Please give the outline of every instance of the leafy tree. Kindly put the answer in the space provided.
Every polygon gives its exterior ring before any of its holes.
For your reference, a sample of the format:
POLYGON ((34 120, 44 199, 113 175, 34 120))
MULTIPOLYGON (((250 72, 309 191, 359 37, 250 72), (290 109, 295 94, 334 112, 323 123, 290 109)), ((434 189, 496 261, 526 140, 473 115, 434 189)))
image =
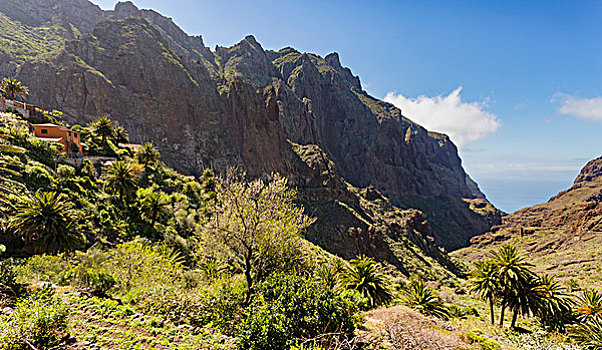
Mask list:
POLYGON ((147 142, 143 144, 141 149, 137 151, 135 156, 137 161, 145 166, 147 166, 156 162, 160 159, 161 155, 151 142, 147 142))
POLYGON ((64 195, 54 192, 45 192, 39 191, 17 205, 17 214, 10 221, 10 225, 14 228, 16 233, 22 237, 27 241, 32 242, 37 250, 41 252, 55 253, 61 251, 67 251, 74 250, 82 246, 85 240, 84 236, 79 230, 74 211, 64 195))
POLYGON ((404 291, 405 299, 405 304, 409 307, 426 315, 437 317, 446 320, 449 316, 449 311, 441 299, 432 289, 427 287, 424 281, 413 281, 410 285, 406 287, 404 291))
POLYGON ((334 290, 339 287, 341 277, 345 270, 345 267, 343 261, 337 258, 332 264, 325 264, 318 268, 316 272, 316 276, 318 280, 330 289, 334 290))
POLYGON ((343 284, 348 289, 353 289, 359 291, 361 295, 367 298, 372 307, 389 303, 393 297, 388 281, 388 277, 380 271, 378 264, 371 258, 362 255, 355 259, 351 260, 349 265, 343 277, 343 284))
POLYGON ((525 256, 514 246, 510 244, 504 244, 495 252, 491 254, 492 261, 497 271, 497 276, 500 284, 501 292, 501 308, 500 325, 503 325, 505 310, 509 305, 512 298, 516 297, 518 290, 523 288, 530 280, 533 276, 533 272, 529 268, 533 266, 526 261, 525 256))
POLYGON ((478 294, 481 298, 485 299, 489 302, 491 318, 491 324, 495 324, 494 305, 496 300, 500 292, 500 288, 496 266, 490 261, 485 261, 483 262, 479 262, 475 264, 475 270, 472 272, 470 281, 471 285, 471 291, 478 294))
POLYGON ((260 180, 245 182, 245 174, 230 170, 225 176, 217 181, 216 199, 210 203, 208 209, 211 214, 204 226, 204 239, 212 241, 205 247, 216 247, 241 260, 246 286, 244 306, 248 306, 251 301, 255 282, 276 269, 282 269, 293 264, 295 260, 304 257, 300 252, 300 235, 314 220, 305 215, 302 209, 294 203, 296 191, 288 187, 287 179, 278 175, 273 175, 271 181, 264 182, 260 180))
POLYGON ((122 202, 125 203, 128 198, 136 191, 142 170, 139 164, 126 161, 115 161, 107 167, 104 177, 107 186, 111 192, 117 194, 122 202))
POLYGON ((91 124, 92 131, 99 137, 100 137, 105 145, 107 144, 107 140, 115 137, 116 133, 115 127, 112 121, 106 116, 102 116, 96 120, 91 124))
MULTIPOLYGON (((1 204, 13 210, 15 209, 10 197, 18 194, 17 189, 26 187, 20 182, 13 179, 15 178, 21 178, 22 174, 18 171, 11 169, 8 161, 0 157, 0 204, 1 204)), ((24 153, 25 149, 9 144, 0 144, 0 152, 5 153, 24 153)))
POLYGON ((153 190, 152 188, 147 188, 145 189, 139 189, 137 192, 138 202, 139 208, 142 218, 148 222, 152 228, 157 221, 159 221, 169 213, 169 203, 170 205, 169 197, 163 192, 153 190))
POLYGON ((15 99, 19 97, 23 99, 29 94, 29 89, 25 86, 19 81, 13 78, 7 77, 0 82, 0 89, 8 98, 15 99))

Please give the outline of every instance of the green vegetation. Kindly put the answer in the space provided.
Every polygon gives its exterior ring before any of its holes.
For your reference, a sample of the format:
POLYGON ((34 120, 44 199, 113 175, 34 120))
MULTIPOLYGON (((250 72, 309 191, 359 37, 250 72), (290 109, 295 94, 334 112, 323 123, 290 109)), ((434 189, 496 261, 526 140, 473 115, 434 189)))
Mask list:
POLYGON ((13 78, 5 77, 0 83, 0 93, 7 96, 8 98, 15 99, 18 97, 24 99, 26 95, 28 95, 30 90, 20 82, 13 78))

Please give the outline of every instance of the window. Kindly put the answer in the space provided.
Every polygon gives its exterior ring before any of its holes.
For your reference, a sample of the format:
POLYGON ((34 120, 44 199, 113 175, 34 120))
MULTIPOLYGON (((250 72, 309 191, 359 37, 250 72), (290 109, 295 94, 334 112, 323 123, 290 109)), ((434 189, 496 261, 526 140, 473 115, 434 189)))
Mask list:
POLYGON ((41 129, 41 134, 48 134, 48 130, 46 129, 41 129))
POLYGON ((72 135, 71 131, 68 131, 68 136, 71 137, 72 135))
POLYGON ((74 133, 74 138, 78 138, 78 134, 76 133, 74 133))

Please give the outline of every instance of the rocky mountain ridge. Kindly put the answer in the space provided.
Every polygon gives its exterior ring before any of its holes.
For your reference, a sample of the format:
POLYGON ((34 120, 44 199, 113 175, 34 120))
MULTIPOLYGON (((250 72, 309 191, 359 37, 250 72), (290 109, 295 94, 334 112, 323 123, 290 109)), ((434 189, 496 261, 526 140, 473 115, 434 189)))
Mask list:
POLYGON ((0 0, 1 23, 16 33, 25 33, 44 43, 51 35, 56 46, 35 56, 20 54, 25 50, 17 37, 3 39, 2 46, 12 45, 10 50, 3 50, 4 63, 0 64, 0 74, 19 78, 32 89, 30 101, 41 106, 62 110, 71 122, 89 121, 107 113, 128 130, 134 142, 151 141, 158 145, 167 163, 185 172, 197 174, 207 167, 220 172, 228 166, 242 166, 252 177, 279 171, 297 179, 299 187, 310 180, 301 178, 303 163, 289 141, 301 145, 315 145, 333 162, 344 181, 357 188, 373 187, 399 209, 418 208, 428 216, 431 234, 440 245, 452 250, 465 245, 472 236, 486 231, 500 220, 500 212, 492 206, 463 169, 454 144, 444 135, 430 132, 403 116, 401 111, 393 106, 370 96, 362 89, 359 78, 341 64, 337 53, 322 57, 288 48, 277 51, 266 50, 250 35, 232 47, 218 47, 213 51, 205 46, 201 36, 188 36, 169 19, 151 10, 140 10, 129 2, 117 4, 113 11, 104 11, 85 0, 25 0, 17 5, 9 0, 0 0))
POLYGON ((502 224, 492 227, 491 231, 472 238, 470 247, 454 252, 455 256, 471 261, 479 260, 491 249, 505 242, 511 242, 520 246, 539 261, 537 265, 543 272, 556 274, 566 279, 574 278, 600 288, 599 262, 602 257, 602 252, 599 248, 602 242, 602 156, 585 165, 575 180, 572 187, 552 197, 548 202, 522 209, 503 218, 502 224))

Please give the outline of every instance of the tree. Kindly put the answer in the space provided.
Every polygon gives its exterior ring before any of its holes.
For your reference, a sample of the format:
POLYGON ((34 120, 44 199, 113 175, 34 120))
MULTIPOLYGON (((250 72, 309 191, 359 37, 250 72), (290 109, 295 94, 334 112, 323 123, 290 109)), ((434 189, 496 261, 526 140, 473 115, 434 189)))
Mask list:
POLYGON ((139 164, 126 161, 115 161, 107 167, 104 177, 106 181, 106 185, 112 193, 117 193, 121 201, 125 204, 127 199, 136 191, 142 170, 139 164))
POLYGON ((129 143, 129 135, 126 129, 120 126, 116 126, 114 130, 114 141, 118 143, 129 143))
POLYGON ((540 310, 538 310, 538 315, 544 326, 545 326, 552 330, 563 331, 565 330, 565 325, 570 322, 573 316, 572 310, 574 303, 571 295, 566 288, 562 286, 558 280, 552 276, 544 275, 539 280, 539 284, 538 288, 542 295, 542 304, 540 310))
POLYGON ((506 299, 506 304, 513 313, 511 324, 511 328, 515 328, 518 315, 523 315, 525 316, 538 314, 544 307, 544 297, 539 279, 534 275, 528 275, 526 279, 517 284, 507 292, 508 294, 504 296, 506 299))
POLYGON ((23 99, 29 94, 29 89, 25 86, 19 81, 13 78, 5 77, 0 84, 0 89, 8 98, 15 99, 19 97, 23 99))
POLYGON ((95 134, 103 140, 103 144, 107 145, 107 140, 115 137, 115 127, 111 120, 107 116, 103 116, 91 123, 92 130, 95 134))
POLYGON ((343 283, 346 288, 357 290, 363 296, 368 299, 371 307, 389 303, 394 298, 390 289, 387 276, 380 271, 378 265, 374 259, 362 255, 356 259, 352 259, 343 276, 343 283))
POLYGON ((287 262, 301 257, 300 234, 315 221, 305 215, 302 209, 294 203, 296 191, 288 187, 286 178, 273 174, 270 181, 255 180, 248 182, 244 174, 230 169, 225 176, 216 181, 216 199, 208 204, 209 215, 204 226, 203 239, 210 241, 206 246, 220 248, 241 261, 246 284, 246 291, 243 305, 248 306, 251 301, 255 282, 276 269, 282 270, 287 267, 287 262))
POLYGON ((491 324, 495 324, 494 307, 495 301, 500 292, 499 283, 496 266, 490 261, 485 261, 483 262, 479 262, 475 264, 476 269, 472 272, 470 281, 471 285, 471 291, 478 294, 481 298, 485 299, 489 302, 491 318, 491 324))
POLYGON ((500 325, 503 325, 505 310, 508 306, 511 299, 517 296, 516 291, 522 288, 530 279, 534 274, 529 268, 533 265, 525 261, 525 256, 514 246, 510 244, 504 244, 495 252, 491 254, 492 262, 495 267, 501 290, 501 308, 500 325))
MULTIPOLYGON (((1 204, 13 210, 15 209, 11 199, 11 195, 18 195, 17 188, 26 188, 21 182, 15 180, 15 178, 21 178, 22 174, 18 171, 11 169, 8 161, 4 159, 0 159, 0 204, 1 204)), ((15 154, 26 152, 23 148, 8 144, 0 144, 0 152, 5 153, 11 153, 15 154)))
POLYGON ((405 304, 409 307, 426 315, 437 317, 446 320, 449 316, 449 311, 445 306, 441 299, 432 289, 427 287, 424 281, 414 281, 404 290, 405 298, 405 304))
POLYGON ((151 187, 146 189, 139 189, 137 193, 139 208, 142 218, 148 222, 152 226, 158 221, 169 213, 169 197, 165 193, 158 191, 154 191, 151 187))
POLYGON ((576 303, 577 309, 576 307, 577 315, 579 321, 584 322, 590 321, 594 318, 602 318, 602 294, 594 289, 585 289, 578 297, 576 303))
POLYGON ((585 349, 592 350, 602 350, 602 317, 596 317, 588 321, 574 326, 569 329, 569 338, 574 341, 577 345, 581 346, 585 349))
POLYGON ((27 241, 32 242, 37 250, 41 252, 54 253, 62 251, 69 251, 74 250, 82 246, 85 241, 85 238, 78 228, 75 213, 71 205, 67 201, 65 195, 54 192, 46 192, 38 191, 30 197, 25 199, 17 205, 17 213, 10 221, 11 228, 14 228, 15 232, 27 241))
POLYGON ((145 167, 158 161, 161 156, 159 152, 151 142, 147 142, 143 144, 141 149, 137 151, 135 156, 139 163, 144 165, 145 167))

